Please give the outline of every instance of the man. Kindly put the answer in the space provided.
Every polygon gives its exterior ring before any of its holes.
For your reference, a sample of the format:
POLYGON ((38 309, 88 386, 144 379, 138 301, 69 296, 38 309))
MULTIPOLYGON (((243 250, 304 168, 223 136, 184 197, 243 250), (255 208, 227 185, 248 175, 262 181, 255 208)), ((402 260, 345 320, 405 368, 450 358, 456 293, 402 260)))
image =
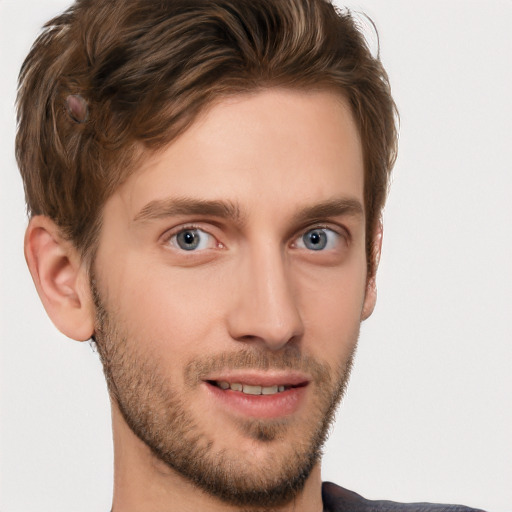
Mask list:
POLYGON ((376 300, 375 283, 382 233, 380 217, 396 147, 394 109, 385 72, 369 52, 350 15, 339 13, 323 1, 237 1, 209 2, 82 1, 51 23, 26 60, 20 76, 18 157, 31 217, 26 236, 26 257, 40 297, 51 319, 64 334, 78 340, 94 339, 100 352, 112 402, 115 466, 113 510, 441 510, 437 506, 371 502, 334 485, 320 483, 320 450, 348 379, 361 321, 371 314, 376 300))

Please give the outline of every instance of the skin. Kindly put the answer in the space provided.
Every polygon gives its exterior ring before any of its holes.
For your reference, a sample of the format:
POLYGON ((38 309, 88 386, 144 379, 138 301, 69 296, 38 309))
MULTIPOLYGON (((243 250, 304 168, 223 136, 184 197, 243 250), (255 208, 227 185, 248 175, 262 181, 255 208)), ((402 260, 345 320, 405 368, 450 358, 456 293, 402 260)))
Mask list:
MULTIPOLYGON (((88 270, 70 243, 62 239, 56 226, 46 217, 33 217, 26 234, 26 257, 42 301, 57 327, 73 339, 85 340, 96 333, 100 349, 114 339, 134 368, 113 373, 125 403, 146 403, 157 419, 165 416, 166 396, 178 396, 195 429, 209 444, 214 455, 221 453, 238 464, 236 474, 262 475, 262 485, 285 466, 299 446, 305 446, 323 419, 322 398, 334 395, 336 386, 316 378, 308 366, 300 366, 301 376, 308 380, 294 409, 279 419, 253 407, 250 411, 214 398, 206 382, 187 380, 187 368, 196 361, 217 360, 223 356, 244 353, 276 362, 276 367, 266 371, 256 366, 253 379, 274 378, 286 372, 280 365, 286 352, 319 364, 334 383, 339 382, 355 349, 361 321, 371 315, 375 302, 375 288, 366 273, 363 156, 357 129, 345 99, 331 92, 310 92, 273 89, 218 101, 181 136, 158 154, 149 155, 143 166, 108 199, 103 212, 103 222, 94 268, 96 304, 90 287, 88 270), (163 384, 144 402, 144 393, 125 391, 132 381, 121 374, 136 372, 139 363, 163 384), (181 249, 176 235, 191 228, 199 230, 201 245, 193 252, 181 249), (238 215, 186 209, 196 202, 222 202, 234 207, 238 215), (329 241, 325 249, 313 250, 304 244, 313 228, 323 229, 329 241), (280 427, 274 439, 262 442, 250 427, 255 424, 280 427), (108 314, 110 327, 106 330, 97 317, 98 297, 108 314), (177 212, 175 204, 186 205, 177 212)), ((114 511, 166 510, 242 510, 203 491, 159 459, 127 424, 118 406, 115 385, 111 384, 115 464, 114 511)), ((296 497, 272 510, 322 511, 320 466, 317 462, 296 497)), ((233 368, 225 368, 208 376, 242 379, 233 368)))

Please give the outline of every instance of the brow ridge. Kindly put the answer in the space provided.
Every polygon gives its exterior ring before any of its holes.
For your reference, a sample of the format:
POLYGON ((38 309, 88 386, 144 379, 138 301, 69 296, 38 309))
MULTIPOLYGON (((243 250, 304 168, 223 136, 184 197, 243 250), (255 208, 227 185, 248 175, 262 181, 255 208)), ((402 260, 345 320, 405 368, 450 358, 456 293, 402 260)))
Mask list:
POLYGON ((234 202, 223 200, 205 200, 182 197, 153 200, 145 205, 134 217, 135 222, 154 220, 171 216, 184 215, 203 215, 224 218, 229 218, 238 221, 242 221, 242 215, 239 207, 234 202))
MULTIPOLYGON (((228 200, 206 200, 183 197, 152 200, 144 206, 134 217, 134 222, 141 222, 160 219, 172 216, 185 215, 201 215, 232 219, 240 223, 245 219, 238 204, 228 200)), ((304 207, 293 216, 294 223, 303 223, 317 219, 340 216, 347 216, 360 217, 364 216, 364 210, 360 200, 350 198, 334 198, 309 206, 304 207)))
POLYGON ((346 197, 348 198, 336 198, 328 200, 306 207, 298 212, 294 218, 295 222, 298 223, 308 222, 317 219, 342 216, 363 217, 364 215, 364 209, 360 201, 354 198, 346 197))

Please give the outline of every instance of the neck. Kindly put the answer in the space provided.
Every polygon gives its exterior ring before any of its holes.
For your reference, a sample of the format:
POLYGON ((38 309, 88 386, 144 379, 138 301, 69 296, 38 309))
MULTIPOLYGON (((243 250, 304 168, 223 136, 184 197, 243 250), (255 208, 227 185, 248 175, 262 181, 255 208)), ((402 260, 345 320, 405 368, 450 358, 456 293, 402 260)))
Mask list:
MULTIPOLYGON (((256 506, 238 507, 224 503, 216 497, 204 492, 156 458, 149 448, 128 427, 117 408, 113 404, 114 472, 114 484, 112 512, 142 512, 147 511, 170 512, 195 512, 199 509, 203 512, 262 512, 263 508, 256 506)), ((291 503, 272 509, 272 512, 322 512, 320 464, 316 464, 303 487, 291 503)))

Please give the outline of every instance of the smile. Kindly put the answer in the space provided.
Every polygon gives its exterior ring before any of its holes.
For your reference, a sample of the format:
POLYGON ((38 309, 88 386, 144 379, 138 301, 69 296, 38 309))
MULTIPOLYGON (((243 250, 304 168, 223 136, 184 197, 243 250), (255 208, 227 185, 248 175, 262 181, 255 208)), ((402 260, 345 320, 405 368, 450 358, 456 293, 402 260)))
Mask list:
POLYGON ((211 401, 223 410, 240 417, 249 417, 263 419, 281 418, 295 414, 305 402, 312 380, 310 376, 302 372, 292 370, 280 371, 273 370, 265 371, 245 369, 236 369, 232 370, 223 370, 215 375, 209 375, 202 379, 206 393, 211 401))
POLYGON ((223 390, 230 390, 250 395, 272 395, 283 392, 291 388, 293 386, 279 385, 267 386, 253 385, 238 383, 230 383, 226 381, 210 381, 210 383, 218 387, 223 390))

